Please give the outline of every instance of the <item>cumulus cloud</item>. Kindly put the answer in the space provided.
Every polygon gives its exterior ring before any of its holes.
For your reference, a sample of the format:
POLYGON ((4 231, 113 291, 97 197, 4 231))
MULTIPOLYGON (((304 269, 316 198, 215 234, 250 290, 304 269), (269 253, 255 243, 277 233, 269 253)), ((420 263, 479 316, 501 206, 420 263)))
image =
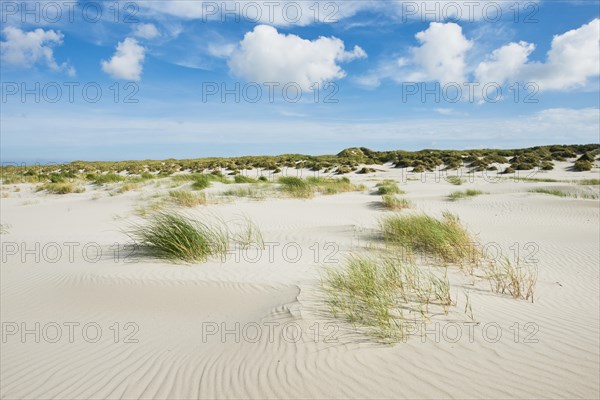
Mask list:
POLYGON ((475 71, 476 80, 480 82, 495 82, 499 84, 503 84, 510 78, 520 75, 527 60, 531 52, 535 49, 535 45, 522 41, 518 43, 511 43, 493 51, 486 61, 481 62, 478 66, 475 71))
POLYGON ((529 55, 535 49, 534 45, 526 42, 512 43, 495 50, 487 60, 479 64, 475 72, 476 79, 481 82, 495 82, 502 83, 508 80, 519 81, 528 81, 537 83, 541 90, 566 90, 585 86, 589 79, 598 76, 600 71, 600 50, 599 46, 600 28, 600 19, 595 19, 589 23, 560 35, 554 36, 545 62, 529 62, 529 55))
POLYGON ((442 23, 432 22, 427 30, 420 32, 415 35, 416 39, 422 44, 418 47, 411 48, 412 58, 405 63, 411 63, 418 69, 409 75, 408 80, 413 81, 438 81, 443 84, 450 82, 464 82, 466 73, 465 53, 472 47, 472 42, 466 39, 462 32, 462 28, 458 24, 452 23, 442 23))
POLYGON ((427 29, 416 34, 415 38, 420 42, 420 46, 410 48, 406 56, 384 61, 375 69, 366 74, 356 78, 357 83, 366 87, 378 87, 383 79, 390 79, 397 82, 415 82, 438 81, 442 84, 453 82, 461 83, 467 81, 466 76, 468 72, 465 56, 474 44, 464 36, 461 27, 455 23, 442 23, 432 22, 427 29))
POLYGON ((154 24, 148 23, 141 23, 141 24, 136 25, 132 35, 145 39, 152 39, 160 35, 159 31, 154 24))
POLYGON ((102 60, 101 62, 102 70, 106 73, 117 79, 134 80, 136 81, 140 79, 143 67, 142 66, 145 56, 145 50, 143 46, 139 45, 135 39, 127 37, 124 41, 118 43, 115 53, 109 61, 102 60))
POLYGON ((206 46, 206 51, 212 56, 218 58, 229 58, 231 54, 232 54, 236 47, 235 43, 227 43, 222 41, 218 43, 209 43, 207 47, 206 46))
POLYGON ((229 59, 228 65, 233 74, 250 81, 262 82, 297 83, 302 89, 307 90, 314 84, 343 78, 346 74, 337 62, 346 62, 358 58, 366 57, 364 50, 357 46, 350 52, 346 51, 343 41, 334 37, 321 37, 315 40, 307 40, 292 34, 287 35, 279 33, 274 27, 259 24, 253 31, 247 33, 236 49, 232 53, 229 59))
POLYGON ((38 63, 43 63, 49 68, 54 71, 65 71, 72 76, 75 74, 75 69, 67 63, 58 64, 54 58, 53 47, 62 45, 64 36, 61 32, 57 32, 53 30, 45 30, 40 28, 27 32, 15 27, 6 27, 2 30, 6 39, 7 40, 0 42, 0 52, 2 60, 7 65, 29 68, 38 63))

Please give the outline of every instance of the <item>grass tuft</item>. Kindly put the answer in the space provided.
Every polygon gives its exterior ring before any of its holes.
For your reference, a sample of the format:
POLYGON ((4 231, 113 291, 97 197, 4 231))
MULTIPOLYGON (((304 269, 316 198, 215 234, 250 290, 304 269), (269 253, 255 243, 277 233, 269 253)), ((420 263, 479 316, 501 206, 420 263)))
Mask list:
POLYGON ((403 198, 398 198, 392 195, 383 195, 382 198, 382 203, 385 208, 392 210, 396 210, 410 208, 412 207, 412 203, 408 200, 403 198))
POLYGON ((425 272, 413 265, 405 263, 395 258, 383 258, 351 257, 341 270, 329 270, 323 280, 326 302, 333 317, 341 319, 358 327, 367 334, 382 342, 393 343, 405 339, 409 334, 409 329, 420 316, 421 321, 427 321, 434 313, 442 311, 446 314, 453 303, 450 294, 450 285, 445 275, 441 278, 433 274, 425 272))
POLYGON ((120 193, 129 192, 127 191, 137 190, 141 188, 141 186, 139 183, 133 182, 125 182, 127 183, 123 183, 118 189, 118 192, 120 193))
POLYGON ((228 248, 229 235, 226 228, 221 223, 211 224, 198 221, 177 213, 166 211, 151 214, 146 225, 136 226, 129 234, 136 244, 146 250, 148 254, 157 258, 176 262, 180 261, 187 262, 204 262, 211 256, 218 255, 225 256, 228 248))
POLYGON ((387 195, 401 194, 405 193, 401 190, 400 190, 396 182, 392 180, 387 180, 387 179, 376 184, 377 191, 374 193, 377 195, 382 195, 380 196, 387 195))
POLYGON ((278 180, 281 186, 281 189, 283 192, 291 197, 300 198, 311 198, 315 193, 314 187, 305 180, 295 177, 280 177, 278 180))
POLYGON ((569 197, 573 198, 592 199, 598 199, 598 195, 594 193, 578 193, 566 191, 560 189, 544 188, 535 188, 528 191, 532 193, 537 193, 551 195, 564 198, 569 197))
POLYGON ((256 179, 241 175, 236 175, 234 178, 234 182, 239 184, 240 183, 257 183, 258 181, 256 179))
POLYGON ((84 187, 74 185, 72 182, 60 182, 54 183, 50 182, 41 186, 36 189, 36 191, 46 190, 48 193, 61 195, 65 194, 74 193, 81 193, 85 191, 84 187))
POLYGON ((224 196, 233 197, 249 198, 255 200, 263 200, 266 196, 264 190, 259 189, 252 187, 237 187, 239 188, 231 189, 227 190, 222 193, 224 196))
POLYGON ((92 177, 96 185, 103 185, 109 183, 113 183, 120 182, 125 180, 125 177, 122 176, 114 173, 106 173, 108 174, 97 175, 93 175, 92 177))
POLYGON ((577 183, 580 185, 600 185, 600 179, 582 179, 584 180, 579 180, 577 183))
POLYGON ((387 243, 400 246, 407 249, 431 254, 438 257, 444 262, 465 265, 476 263, 480 257, 479 252, 474 245, 474 239, 461 223, 456 215, 444 212, 442 220, 426 215, 395 215, 384 218, 380 224, 384 239, 387 243))
POLYGON ((195 190, 202 190, 211 186, 211 180, 208 175, 204 175, 202 174, 200 175, 196 175, 193 180, 192 187, 195 190))
POLYGON ((510 294, 513 298, 517 299, 530 300, 533 304, 535 287, 537 282, 538 272, 535 264, 528 264, 524 267, 517 265, 513 265, 508 258, 504 258, 502 262, 490 261, 484 271, 486 279, 488 280, 492 291, 501 294, 510 294))
POLYGON ((174 190, 169 192, 169 197, 172 202, 179 206, 186 207, 195 207, 199 205, 206 205, 207 203, 206 195, 203 193, 198 194, 183 190, 174 190))
POLYGON ((451 201, 455 201, 480 195, 485 194, 484 192, 477 190, 471 189, 469 189, 465 191, 456 191, 451 193, 447 198, 451 201))
POLYGON ((450 183, 454 185, 461 185, 466 181, 455 175, 450 176, 446 177, 446 180, 450 183))

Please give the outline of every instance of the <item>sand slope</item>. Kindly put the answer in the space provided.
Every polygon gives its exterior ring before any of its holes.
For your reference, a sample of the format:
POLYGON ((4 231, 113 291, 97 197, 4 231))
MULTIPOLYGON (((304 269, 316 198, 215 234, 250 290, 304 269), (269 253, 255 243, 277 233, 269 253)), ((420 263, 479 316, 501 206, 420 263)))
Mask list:
MULTIPOLYGON (((409 180, 401 185, 418 210, 439 216, 444 209, 456 213, 482 243, 496 243, 507 254, 518 248, 521 256, 539 259, 539 277, 534 304, 491 293, 486 284, 476 283, 457 270, 451 270, 450 279, 459 303, 452 315, 435 321, 426 337, 416 336, 394 346, 379 345, 355 333, 346 325, 329 325, 319 301, 318 283, 325 261, 342 260, 348 252, 363 249, 383 212, 377 205, 379 197, 360 192, 318 197, 310 200, 272 199, 258 202, 245 200, 208 206, 224 219, 246 214, 259 225, 267 242, 278 244, 271 260, 265 252, 256 260, 213 260, 201 265, 175 265, 142 258, 116 260, 114 244, 128 241, 121 229, 136 218, 132 210, 160 188, 151 187, 113 197, 92 192, 59 196, 31 192, 27 185, 1 202, 2 223, 10 225, 8 233, 2 235, 1 314, 4 336, 1 344, 1 398, 97 398, 522 398, 597 398, 600 394, 599 201, 527 193, 531 187, 559 187, 596 191, 598 187, 579 187, 570 183, 515 182, 508 180, 493 184, 478 178, 459 187, 444 182, 409 180), (455 203, 444 199, 451 191, 475 188, 491 193, 455 203), (471 324, 462 311, 464 291, 469 291, 476 324, 471 324), (37 262, 33 254, 23 255, 23 244, 32 249, 37 242, 49 252, 37 262), (279 250, 289 243, 302 249, 302 257, 295 263, 292 248, 286 256, 279 250), (20 339, 22 324, 31 330, 40 323, 39 344, 33 332, 20 339), (50 243, 55 243, 64 253, 53 263, 50 243), (78 242, 72 261, 68 258, 66 242, 78 242), (85 243, 93 243, 85 257, 81 250, 85 243), (53 344, 57 324, 63 335, 53 344), (68 323, 73 323, 73 342, 69 340, 68 323), (102 256, 95 260, 96 249, 102 248, 102 256), (97 326, 102 332, 95 343, 97 326), (8 334, 17 325, 19 333, 8 334), (221 336, 224 326, 230 332, 221 336)), ((373 187, 379 178, 403 180, 402 171, 384 167, 383 171, 363 176, 352 174, 352 180, 373 187)), ((597 178, 597 173, 571 173, 560 167, 544 176, 560 179, 597 178)), ((207 208, 199 207, 191 213, 204 214, 207 208)), ((208 191, 219 192, 219 184, 208 191)))

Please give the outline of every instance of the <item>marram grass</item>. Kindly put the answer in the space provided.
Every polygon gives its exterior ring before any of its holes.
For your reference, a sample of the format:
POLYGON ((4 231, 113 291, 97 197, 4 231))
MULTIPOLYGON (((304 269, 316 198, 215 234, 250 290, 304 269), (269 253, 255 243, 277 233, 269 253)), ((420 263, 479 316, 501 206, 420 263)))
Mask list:
POLYGON ((445 180, 454 185, 462 185, 465 181, 458 176, 454 175, 453 175, 445 177, 447 178, 445 180))
POLYGON ((410 250, 433 255, 445 263, 466 264, 472 264, 477 262, 480 255, 475 245, 472 236, 460 222, 456 215, 444 212, 442 220, 424 214, 414 215, 394 215, 386 217, 381 220, 380 225, 385 242, 392 245, 396 245, 410 250))
POLYGON ((484 192, 477 190, 471 189, 467 189, 469 190, 461 191, 456 191, 451 193, 447 198, 451 201, 455 201, 467 198, 473 197, 484 194, 484 192))
POLYGON ((409 334, 409 327, 416 322, 427 322, 434 314, 441 313, 447 314, 449 309, 454 303, 450 295, 450 285, 446 276, 440 277, 424 271, 412 264, 406 263, 398 258, 372 257, 359 256, 348 259, 341 269, 329 269, 323 280, 325 299, 332 317, 340 319, 353 325, 361 331, 379 341, 393 343, 405 339, 409 334))
POLYGON ((398 187, 396 181, 387 179, 376 184, 376 190, 375 194, 380 195, 388 195, 401 194, 405 193, 398 187))
POLYGON ((209 257, 219 255, 224 256, 228 250, 229 235, 225 226, 221 222, 209 223, 195 220, 181 214, 169 211, 161 211, 151 215, 147 219, 147 224, 135 226, 129 233, 134 242, 147 252, 149 256, 176 262, 205 262, 209 257))
POLYGON ((489 282, 491 290, 500 294, 508 294, 517 299, 521 299, 534 302, 534 295, 538 274, 537 265, 532 263, 525 263, 522 265, 514 265, 507 257, 500 261, 490 261, 484 269, 485 277, 489 282))
POLYGON ((174 203, 179 206, 184 207, 195 207, 199 205, 207 205, 207 199, 205 193, 193 193, 189 191, 181 190, 173 190, 169 192, 169 199, 174 203))
POLYGON ((77 185, 72 182, 59 182, 55 183, 51 182, 40 186, 35 190, 38 191, 45 190, 49 193, 54 194, 60 194, 60 195, 72 193, 81 193, 85 191, 85 188, 77 185))
POLYGON ((277 180, 280 185, 280 190, 289 197, 300 198, 312 198, 317 192, 326 195, 331 195, 339 193, 365 190, 364 185, 354 185, 348 177, 336 178, 310 177, 306 179, 302 179, 297 177, 281 177, 277 180))
POLYGON ((197 219, 169 210, 162 210, 145 216, 145 223, 141 225, 135 225, 127 233, 138 246, 149 256, 174 262, 203 262, 214 256, 219 256, 224 260, 231 243, 236 243, 244 247, 254 245, 264 249, 264 241, 261 231, 255 223, 247 217, 243 217, 227 222, 216 217, 197 219))
POLYGON ((409 200, 403 198, 399 198, 392 195, 383 195, 382 198, 382 204, 386 209, 393 210, 399 210, 413 207, 412 204, 409 200))

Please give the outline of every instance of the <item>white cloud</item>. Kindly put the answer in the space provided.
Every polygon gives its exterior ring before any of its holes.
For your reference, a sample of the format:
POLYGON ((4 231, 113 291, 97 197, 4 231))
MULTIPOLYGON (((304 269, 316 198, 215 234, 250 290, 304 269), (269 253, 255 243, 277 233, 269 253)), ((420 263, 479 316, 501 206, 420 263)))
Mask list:
POLYGON ((600 50, 599 46, 600 28, 600 19, 595 19, 589 23, 560 35, 554 36, 545 62, 529 62, 528 57, 536 46, 525 42, 511 43, 494 51, 489 59, 479 64, 475 72, 477 80, 481 82, 488 82, 492 81, 501 83, 507 80, 536 82, 541 90, 564 90, 577 88, 585 86, 589 79, 599 75, 600 67, 600 50))
POLYGON ((206 50, 211 56, 219 58, 229 58, 237 46, 233 43, 226 43, 222 42, 220 43, 209 43, 206 50))
POLYGON ((58 64, 54 58, 53 47, 62 45, 64 36, 61 32, 57 32, 53 30, 45 30, 40 28, 27 32, 15 27, 4 27, 3 32, 7 41, 0 42, 0 52, 3 63, 10 65, 29 68, 38 63, 45 63, 52 71, 65 71, 72 77, 75 73, 75 69, 66 63, 58 64))
POLYGON ((245 35, 238 48, 232 53, 228 63, 232 73, 249 81, 262 82, 297 83, 302 89, 307 90, 314 84, 343 78, 346 74, 337 62, 346 62, 357 58, 366 57, 366 53, 361 48, 357 46, 350 52, 345 51, 344 41, 334 37, 321 37, 315 40, 307 40, 292 34, 287 35, 279 33, 275 28, 264 25, 259 25, 245 35))
POLYGON ((123 42, 118 43, 115 53, 109 61, 102 60, 101 62, 102 70, 106 73, 117 79, 134 80, 139 80, 142 72, 142 66, 145 56, 145 50, 143 46, 139 45, 135 39, 127 37, 123 42))
POLYGON ((132 35, 145 39, 152 39, 160 35, 159 31, 154 24, 148 23, 141 23, 141 24, 136 25, 132 35))
POLYGON ((420 46, 410 48, 408 56, 400 57, 382 62, 376 69, 356 79, 357 83, 367 87, 378 87, 383 79, 389 79, 399 82, 414 82, 439 81, 442 85, 451 82, 462 83, 467 81, 467 66, 465 58, 467 52, 474 45, 462 34, 462 29, 458 24, 431 22, 427 30, 416 33, 415 38, 420 42, 420 46))
POLYGON ((493 51, 486 61, 480 63, 475 71, 476 80, 479 82, 494 82, 502 85, 505 81, 522 73, 523 67, 527 60, 530 53, 535 49, 535 45, 522 41, 518 43, 511 43, 493 51))
POLYGON ((438 81, 443 84, 450 82, 464 82, 466 73, 465 53, 472 47, 472 42, 466 39, 462 32, 462 28, 458 25, 454 23, 442 23, 432 22, 427 30, 418 33, 414 36, 421 42, 421 46, 417 47, 411 49, 412 57, 410 62, 418 69, 408 76, 408 81, 438 81))
POLYGON ((548 55, 546 64, 541 65, 531 64, 531 74, 538 83, 542 89, 565 89, 583 86, 590 77, 598 76, 600 68, 600 51, 599 47, 600 27, 600 19, 596 19, 578 29, 569 31, 561 35, 554 36, 548 55))

